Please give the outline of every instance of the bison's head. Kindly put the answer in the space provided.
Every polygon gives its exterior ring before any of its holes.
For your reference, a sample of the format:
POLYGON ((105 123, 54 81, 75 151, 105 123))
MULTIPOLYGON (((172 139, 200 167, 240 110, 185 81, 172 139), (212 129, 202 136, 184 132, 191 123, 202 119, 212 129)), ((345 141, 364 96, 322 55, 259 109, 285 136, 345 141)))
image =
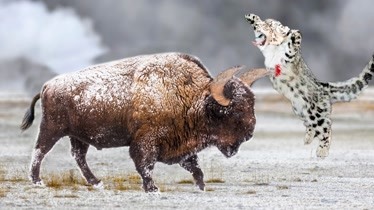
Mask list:
POLYGON ((264 76, 269 75, 269 71, 265 69, 256 69, 247 71, 239 76, 238 77, 234 76, 240 69, 240 67, 233 67, 223 72, 216 77, 211 84, 210 89, 211 95, 208 99, 206 107, 208 117, 211 131, 210 135, 218 149, 227 157, 230 157, 236 154, 242 142, 249 140, 252 137, 256 121, 254 110, 255 98, 250 88, 254 81, 264 76))

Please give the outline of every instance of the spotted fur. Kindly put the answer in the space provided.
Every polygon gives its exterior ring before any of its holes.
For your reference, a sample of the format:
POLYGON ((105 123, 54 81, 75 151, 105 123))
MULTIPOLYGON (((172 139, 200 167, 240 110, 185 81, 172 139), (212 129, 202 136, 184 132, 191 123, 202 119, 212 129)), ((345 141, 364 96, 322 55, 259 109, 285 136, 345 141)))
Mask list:
POLYGON ((332 108, 332 104, 336 102, 348 102, 355 98, 368 86, 368 82, 372 79, 374 72, 374 54, 368 64, 358 76, 343 82, 321 82, 315 77, 304 61, 301 55, 301 44, 302 36, 299 30, 292 30, 282 24, 278 21, 271 19, 263 21, 256 15, 248 13, 245 17, 254 29, 256 40, 254 43, 262 52, 264 56, 266 68, 274 72, 270 77, 273 87, 291 101, 294 113, 303 121, 306 128, 305 144, 309 144, 315 139, 319 139, 319 145, 317 151, 317 156, 322 158, 328 156, 331 140, 331 120, 330 116, 332 108))

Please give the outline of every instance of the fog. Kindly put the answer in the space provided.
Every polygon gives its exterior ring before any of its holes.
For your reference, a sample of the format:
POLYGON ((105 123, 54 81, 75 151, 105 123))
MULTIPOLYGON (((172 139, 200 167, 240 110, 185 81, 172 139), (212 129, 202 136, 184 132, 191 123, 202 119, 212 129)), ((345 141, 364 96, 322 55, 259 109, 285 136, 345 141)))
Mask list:
MULTIPOLYGON (((257 49, 249 43, 254 39, 252 30, 243 18, 246 13, 254 13, 263 18, 274 18, 295 29, 300 29, 303 35, 302 51, 305 59, 317 77, 324 81, 333 81, 344 80, 359 74, 368 61, 374 49, 374 28, 370 27, 374 20, 374 13, 370 10, 374 7, 374 2, 369 0, 317 0, 313 1, 283 0, 278 1, 272 0, 192 0, 188 1, 176 0, 140 0, 134 1, 120 0, 38 0, 34 1, 0 0, 0 63, 8 65, 0 65, 1 89, 24 90, 29 84, 23 83, 25 75, 36 74, 24 64, 24 69, 17 74, 14 65, 20 60, 25 59, 38 66, 43 66, 53 73, 46 75, 74 71, 87 65, 136 55, 170 51, 186 52, 198 56, 214 75, 228 67, 241 64, 251 67, 263 66, 263 57, 257 49), (18 80, 5 79, 10 73, 18 80)), ((36 78, 35 84, 42 84, 47 78, 36 78)), ((265 80, 258 85, 269 85, 265 80)))

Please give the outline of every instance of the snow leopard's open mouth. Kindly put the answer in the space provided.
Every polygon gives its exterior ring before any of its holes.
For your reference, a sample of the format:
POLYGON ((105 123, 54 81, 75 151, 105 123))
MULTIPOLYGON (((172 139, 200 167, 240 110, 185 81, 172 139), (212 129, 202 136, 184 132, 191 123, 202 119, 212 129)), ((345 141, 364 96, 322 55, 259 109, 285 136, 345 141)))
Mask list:
POLYGON ((264 46, 266 41, 266 35, 262 33, 255 33, 256 36, 255 41, 251 42, 256 46, 264 46))

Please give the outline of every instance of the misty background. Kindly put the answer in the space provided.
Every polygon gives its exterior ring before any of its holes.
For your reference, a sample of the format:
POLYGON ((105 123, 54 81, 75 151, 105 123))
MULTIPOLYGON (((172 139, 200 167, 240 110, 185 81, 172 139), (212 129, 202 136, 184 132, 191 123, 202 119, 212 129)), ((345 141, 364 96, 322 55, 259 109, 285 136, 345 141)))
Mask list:
MULTIPOLYGON (((231 66, 243 64, 249 67, 262 67, 264 59, 259 50, 250 44, 254 38, 253 31, 244 19, 246 13, 255 13, 263 19, 273 18, 292 28, 301 30, 303 35, 302 54, 316 76, 322 81, 336 81, 348 79, 359 74, 369 60, 374 50, 374 1, 370 0, 244 0, 139 0, 135 1, 125 0, 0 0, 0 92, 4 91, 27 92, 32 95, 39 91, 43 83, 57 74, 78 70, 89 65, 141 54, 147 54, 171 51, 184 52, 195 55, 200 58, 213 75, 231 66)), ((268 86, 268 82, 264 80, 255 85, 268 86)))

